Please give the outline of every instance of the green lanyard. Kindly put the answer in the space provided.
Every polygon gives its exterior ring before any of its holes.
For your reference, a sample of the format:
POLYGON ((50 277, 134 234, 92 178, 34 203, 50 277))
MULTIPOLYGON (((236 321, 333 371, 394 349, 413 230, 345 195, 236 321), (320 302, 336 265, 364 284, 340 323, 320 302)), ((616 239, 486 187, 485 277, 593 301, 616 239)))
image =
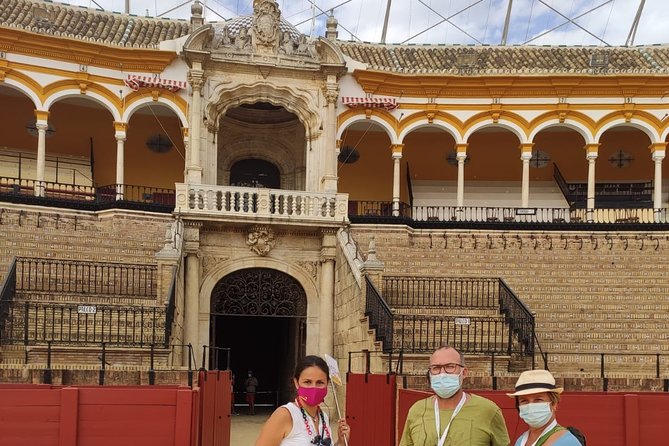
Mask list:
POLYGON ((557 425, 552 429, 541 437, 534 446, 541 446, 551 437, 553 433, 563 430, 564 430, 564 427, 557 425))

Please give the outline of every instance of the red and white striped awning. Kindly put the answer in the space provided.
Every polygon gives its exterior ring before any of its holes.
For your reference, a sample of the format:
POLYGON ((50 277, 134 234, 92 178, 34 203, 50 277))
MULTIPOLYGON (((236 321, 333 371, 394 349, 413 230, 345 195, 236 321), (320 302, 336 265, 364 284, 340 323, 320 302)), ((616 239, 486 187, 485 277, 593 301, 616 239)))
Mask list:
POLYGON ((398 107, 397 102, 395 98, 381 97, 342 97, 342 103, 347 106, 351 108, 383 108, 388 110, 392 110, 398 107))
POLYGON ((127 86, 136 91, 141 88, 160 88, 175 92, 186 87, 187 85, 186 81, 181 81, 157 78, 157 77, 134 75, 128 75, 127 79, 124 81, 127 86))

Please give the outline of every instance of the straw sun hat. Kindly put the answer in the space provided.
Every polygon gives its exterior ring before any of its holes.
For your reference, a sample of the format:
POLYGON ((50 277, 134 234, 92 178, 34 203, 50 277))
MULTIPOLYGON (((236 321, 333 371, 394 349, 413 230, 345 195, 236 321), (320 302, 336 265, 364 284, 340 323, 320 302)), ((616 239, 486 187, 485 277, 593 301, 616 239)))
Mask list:
POLYGON ((515 385, 515 393, 507 393, 507 396, 514 397, 545 392, 553 392, 559 394, 563 392, 563 387, 556 387, 556 381, 552 374, 546 370, 530 370, 521 373, 515 385))

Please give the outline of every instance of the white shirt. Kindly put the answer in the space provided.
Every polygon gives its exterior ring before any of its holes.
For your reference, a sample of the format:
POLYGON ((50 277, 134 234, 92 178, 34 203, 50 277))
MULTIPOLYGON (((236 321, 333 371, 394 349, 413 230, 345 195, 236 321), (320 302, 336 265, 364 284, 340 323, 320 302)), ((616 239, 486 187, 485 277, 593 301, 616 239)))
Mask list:
MULTIPOLYGON (((312 432, 311 436, 308 435, 301 410, 294 402, 290 402, 280 407, 286 408, 290 413, 292 420, 292 428, 288 435, 284 438, 280 444, 280 446, 310 446, 313 439, 317 435, 323 435, 327 437, 322 426, 322 424, 319 420, 318 426, 314 426, 313 421, 310 416, 307 416, 307 420, 312 432)), ((330 436, 332 436, 332 431, 330 428, 328 416, 325 412, 322 412, 330 436)), ((336 438, 332 438, 332 444, 334 444, 336 438)))

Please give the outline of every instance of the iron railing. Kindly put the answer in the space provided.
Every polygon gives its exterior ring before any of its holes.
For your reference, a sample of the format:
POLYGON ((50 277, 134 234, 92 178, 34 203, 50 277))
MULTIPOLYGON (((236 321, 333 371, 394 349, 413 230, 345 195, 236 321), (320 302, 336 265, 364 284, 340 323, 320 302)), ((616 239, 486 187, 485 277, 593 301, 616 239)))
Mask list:
MULTIPOLYGON (((349 214, 357 216, 378 217, 393 217, 393 202, 381 201, 353 201, 349 200, 349 214)), ((399 204, 399 217, 410 218, 412 209, 408 204, 401 202, 399 204)))
POLYGON ((16 283, 16 258, 14 258, 11 263, 4 281, 0 290, 0 346, 4 339, 4 328, 8 317, 9 317, 11 305, 15 295, 16 283))
POLYGON ((394 330, 393 349, 402 349, 406 352, 423 352, 450 342, 456 342, 465 351, 508 354, 515 353, 526 355, 533 355, 535 342, 535 319, 531 312, 501 278, 455 278, 408 276, 388 276, 383 278, 383 302, 393 308, 436 309, 452 308, 465 309, 498 309, 503 318, 470 317, 463 313, 461 317, 425 315, 407 315, 393 314, 394 330))
POLYGON ((104 342, 109 345, 124 346, 145 346, 153 344, 166 345, 166 312, 164 307, 127 306, 117 306, 86 304, 87 305, 14 301, 8 308, 8 313, 4 327, 4 341, 11 343, 21 343, 25 345, 44 344, 51 342, 82 345, 97 345, 104 342))
POLYGON ((383 276, 383 297, 391 307, 457 307, 482 308, 499 308, 499 279, 491 278, 460 278, 383 276))
POLYGON ((619 224, 665 225, 669 224, 669 208, 654 209, 643 207, 599 207, 594 209, 568 208, 474 207, 440 206, 415 206, 410 209, 402 203, 399 216, 392 217, 392 202, 350 202, 349 214, 353 222, 372 222, 377 221, 387 223, 410 224, 407 220, 422 224, 447 224, 455 227, 462 225, 491 228, 498 227, 531 227, 535 224, 539 224, 548 229, 556 225, 575 224, 602 225, 619 224))
POLYGON ((174 322, 174 318, 176 310, 176 287, 178 271, 180 265, 176 265, 173 270, 172 277, 168 293, 166 306, 165 321, 165 343, 167 344, 171 340, 172 330, 174 322))
POLYGON ((505 322, 509 325, 510 329, 516 336, 521 348, 520 354, 534 355, 534 350, 535 340, 538 344, 538 340, 535 336, 535 319, 533 314, 508 286, 503 279, 499 279, 499 301, 500 311, 505 317, 505 322))
POLYGON ((170 189, 136 185, 117 184, 105 185, 96 187, 76 184, 33 180, 9 177, 0 177, 0 198, 8 201, 31 204, 47 205, 88 210, 99 210, 113 208, 124 208, 160 212, 173 212, 175 203, 175 189, 170 189))
POLYGON ((175 193, 174 189, 160 188, 140 185, 118 184, 112 184, 110 185, 98 186, 96 189, 96 199, 100 202, 108 203, 120 200, 138 203, 167 206, 168 208, 173 209, 175 204, 175 193))
POLYGON ((61 259, 35 258, 17 258, 16 289, 20 293, 31 292, 78 294, 102 294, 126 297, 156 297, 156 279, 157 267, 153 265, 92 262, 61 259))
POLYGON ((393 345, 394 350, 402 350, 406 353, 430 353, 445 345, 451 346, 464 353, 477 353, 510 355, 514 353, 522 353, 519 348, 514 347, 513 338, 509 326, 502 317, 450 317, 438 316, 394 314, 394 321, 395 335, 393 345))
POLYGON ((392 350, 393 346, 393 313, 376 288, 369 278, 365 276, 366 284, 366 305, 365 314, 369 319, 369 324, 370 328, 375 329, 376 335, 376 340, 382 342, 384 352, 388 352, 392 350))

